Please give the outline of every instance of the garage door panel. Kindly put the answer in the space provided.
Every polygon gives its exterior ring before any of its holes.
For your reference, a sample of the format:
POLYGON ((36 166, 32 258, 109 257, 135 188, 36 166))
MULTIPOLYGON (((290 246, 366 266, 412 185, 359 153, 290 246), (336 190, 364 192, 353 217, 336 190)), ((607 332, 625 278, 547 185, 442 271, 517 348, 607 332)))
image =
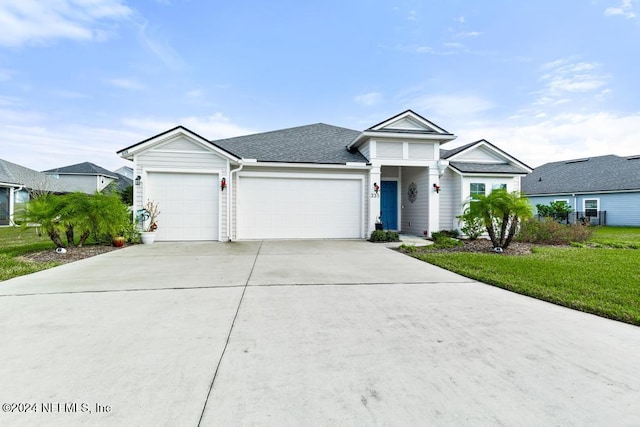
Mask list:
POLYGON ((157 202, 161 212, 158 223, 157 240, 162 241, 207 240, 218 240, 218 174, 151 172, 149 176, 150 187, 149 198, 157 202))
POLYGON ((238 197, 238 237, 246 239, 277 238, 362 238, 362 181, 358 179, 294 178, 242 177, 238 197))

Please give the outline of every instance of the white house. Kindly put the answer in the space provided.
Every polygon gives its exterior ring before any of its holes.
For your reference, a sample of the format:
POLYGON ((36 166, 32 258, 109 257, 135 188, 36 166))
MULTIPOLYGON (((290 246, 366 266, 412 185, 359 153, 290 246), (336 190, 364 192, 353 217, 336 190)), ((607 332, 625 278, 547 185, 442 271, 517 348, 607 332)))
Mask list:
POLYGON ((531 172, 531 168, 483 139, 452 150, 440 148, 457 137, 412 111, 408 110, 361 132, 322 123, 227 139, 211 141, 181 126, 172 129, 123 149, 117 154, 132 161, 136 184, 134 188, 134 210, 140 209, 148 199, 157 202, 161 211, 157 240, 207 240, 329 238, 367 238, 379 220, 385 228, 413 234, 458 228, 457 218, 470 195, 505 186, 508 191, 520 190, 520 177, 531 172))

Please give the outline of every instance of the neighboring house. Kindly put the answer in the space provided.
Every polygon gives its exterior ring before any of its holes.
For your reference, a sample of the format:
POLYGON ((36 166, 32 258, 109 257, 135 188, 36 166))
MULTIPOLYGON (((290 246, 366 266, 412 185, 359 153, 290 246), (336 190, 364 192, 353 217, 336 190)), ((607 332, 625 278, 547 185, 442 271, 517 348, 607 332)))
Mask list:
POLYGON ((0 225, 13 225, 15 212, 28 201, 32 192, 40 192, 63 193, 73 191, 67 184, 45 174, 8 161, 0 159, 0 225))
POLYGON ((89 162, 86 162, 44 171, 42 172, 48 175, 57 178, 62 182, 66 182, 73 186, 74 190, 91 194, 97 191, 101 191, 111 183, 119 178, 117 174, 99 166, 89 162))
POLYGON ((444 150, 439 147, 457 137, 409 109, 362 132, 321 123, 211 142, 181 125, 119 151, 121 157, 134 161, 134 209, 139 211, 147 200, 157 202, 161 211, 157 240, 208 240, 326 238, 367 238, 380 218, 385 228, 415 234, 459 227, 456 219, 471 194, 489 193, 492 188, 505 187, 510 191, 520 190, 520 178, 531 171, 529 167, 486 141, 481 140, 453 150, 444 150))
POLYGON ((132 167, 124 166, 114 171, 114 173, 125 177, 132 181, 133 179, 133 171, 132 167))
POLYGON ((534 206, 538 204, 548 204, 555 201, 565 201, 576 213, 571 216, 572 220, 588 217, 591 223, 619 226, 640 226, 640 156, 622 157, 614 155, 601 156, 548 163, 537 168, 529 175, 522 180, 522 190, 529 198, 534 206))

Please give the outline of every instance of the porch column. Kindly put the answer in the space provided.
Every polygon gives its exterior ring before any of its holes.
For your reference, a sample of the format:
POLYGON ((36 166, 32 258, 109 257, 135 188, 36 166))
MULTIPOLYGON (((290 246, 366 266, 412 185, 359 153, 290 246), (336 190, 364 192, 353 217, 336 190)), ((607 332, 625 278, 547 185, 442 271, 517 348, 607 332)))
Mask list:
POLYGON ((381 166, 375 166, 370 169, 368 186, 365 193, 369 200, 369 217, 367 223, 367 228, 365 231, 365 238, 369 238, 372 231, 375 230, 375 225, 376 221, 380 215, 381 210, 380 197, 380 191, 376 192, 374 184, 380 186, 381 184, 381 166))
MULTIPOLYGON (((429 201, 428 208, 428 233, 430 238, 433 232, 440 231, 439 217, 440 207, 440 194, 436 190, 435 185, 440 186, 439 171, 437 167, 429 167, 428 180, 429 201)), ((451 191, 451 188, 446 190, 451 191)))

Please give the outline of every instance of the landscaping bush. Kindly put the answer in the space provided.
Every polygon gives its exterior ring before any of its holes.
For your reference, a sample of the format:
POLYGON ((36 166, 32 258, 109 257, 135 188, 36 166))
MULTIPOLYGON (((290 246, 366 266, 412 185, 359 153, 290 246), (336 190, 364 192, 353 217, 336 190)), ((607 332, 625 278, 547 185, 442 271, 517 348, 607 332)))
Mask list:
MULTIPOLYGON (((425 246, 424 249, 431 250, 435 249, 439 249, 452 248, 465 245, 459 240, 445 236, 441 235, 434 239, 434 245, 425 246)), ((435 233, 432 233, 432 237, 435 233)))
POLYGON ((392 231, 374 230, 371 234, 369 241, 374 242, 395 242, 400 241, 398 233, 392 231))
POLYGON ((484 231, 484 223, 481 219, 468 209, 463 215, 457 216, 460 224, 462 224, 461 229, 462 233, 467 236, 469 240, 476 240, 484 231))
POLYGON ((585 242, 592 236, 593 228, 578 224, 559 224, 552 216, 538 220, 530 219, 521 223, 520 229, 516 239, 521 242, 552 244, 568 244, 572 242, 585 242))
POLYGON ((442 237, 457 238, 458 238, 460 233, 458 232, 460 231, 453 229, 455 230, 442 230, 438 232, 433 232, 432 234, 432 238, 435 242, 438 238, 442 237))

